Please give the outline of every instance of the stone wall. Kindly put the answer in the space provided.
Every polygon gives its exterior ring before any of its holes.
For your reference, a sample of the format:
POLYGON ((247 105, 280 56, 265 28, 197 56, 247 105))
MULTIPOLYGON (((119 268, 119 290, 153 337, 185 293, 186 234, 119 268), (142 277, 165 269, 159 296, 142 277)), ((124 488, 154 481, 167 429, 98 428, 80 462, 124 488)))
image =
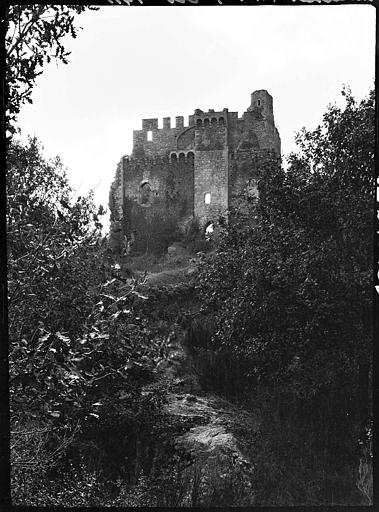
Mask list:
POLYGON ((194 212, 196 217, 198 217, 202 226, 211 221, 215 223, 220 215, 224 215, 228 207, 228 149, 205 151, 200 151, 196 153, 195 158, 194 185, 194 212), (208 205, 205 201, 205 194, 210 194, 210 202, 208 205))
POLYGON ((249 194, 257 195, 257 155, 268 150, 280 157, 281 148, 279 135, 275 126, 272 97, 265 89, 252 92, 249 107, 241 117, 225 108, 221 111, 196 109, 185 127, 184 116, 177 116, 174 128, 169 117, 163 118, 163 127, 159 128, 158 118, 142 119, 142 130, 133 131, 133 151, 131 157, 124 157, 118 166, 110 194, 110 207, 115 233, 120 226, 123 233, 128 239, 154 218, 170 219, 170 226, 177 225, 183 230, 186 224, 196 215, 204 227, 209 222, 216 222, 219 216, 223 215, 241 191, 248 190, 249 194))
POLYGON ((129 238, 138 239, 140 229, 153 221, 164 223, 180 227, 186 219, 193 217, 194 209, 194 154, 190 153, 186 155, 158 157, 150 158, 146 157, 125 159, 123 185, 124 218, 128 220, 126 222, 125 233, 129 238))
POLYGON ((156 118, 142 120, 142 130, 133 130, 133 151, 132 156, 137 157, 149 157, 160 156, 168 154, 169 152, 177 149, 177 139, 183 131, 194 125, 194 121, 193 116, 189 116, 187 126, 184 125, 184 116, 176 116, 176 126, 171 128, 171 118, 168 117, 163 119, 163 128, 158 128, 158 119, 156 118), (151 140, 148 139, 150 135, 151 140))
POLYGON ((246 192, 248 195, 256 197, 258 196, 258 182, 259 178, 257 170, 256 162, 254 158, 254 151, 248 150, 240 150, 238 154, 232 153, 229 154, 229 207, 236 205, 236 202, 241 192, 246 192))

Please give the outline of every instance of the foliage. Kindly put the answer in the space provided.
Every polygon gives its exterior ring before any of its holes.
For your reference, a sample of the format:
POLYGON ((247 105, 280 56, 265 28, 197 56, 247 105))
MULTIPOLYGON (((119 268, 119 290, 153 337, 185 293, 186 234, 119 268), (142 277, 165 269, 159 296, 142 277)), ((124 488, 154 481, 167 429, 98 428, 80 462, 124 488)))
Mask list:
POLYGON ((48 163, 43 159, 39 142, 34 138, 25 146, 18 142, 14 142, 10 145, 7 162, 7 232, 8 238, 10 329, 11 337, 21 339, 25 336, 33 336, 33 330, 40 324, 47 323, 51 329, 70 329, 75 332, 93 306, 84 292, 92 276, 95 284, 101 282, 101 274, 94 275, 91 260, 96 260, 98 247, 102 244, 100 216, 103 212, 101 207, 98 211, 93 204, 91 197, 80 197, 73 203, 70 199, 72 194, 59 157, 48 163), (88 265, 80 264, 80 259, 87 260, 88 265))
POLYGON ((54 59, 66 64, 70 53, 64 48, 63 40, 66 35, 77 38, 77 28, 75 24, 75 16, 88 9, 98 9, 79 5, 49 5, 38 4, 34 5, 9 5, 6 20, 7 31, 6 38, 6 78, 7 114, 8 130, 15 132, 14 123, 22 105, 26 102, 32 103, 31 94, 37 77, 41 74, 44 65, 54 59))
POLYGON ((374 150, 374 93, 357 105, 349 93, 345 91, 346 105, 344 110, 332 106, 324 116, 323 125, 313 132, 303 131, 298 138, 301 153, 291 156, 287 173, 275 166, 261 178, 259 207, 247 197, 233 213, 216 256, 204 265, 199 280, 200 292, 217 323, 212 342, 214 351, 231 351, 237 361, 248 361, 249 369, 244 370, 244 376, 256 382, 263 379, 285 383, 300 397, 309 397, 330 386, 338 388, 352 381, 357 382, 358 364, 369 364, 371 335, 371 244, 374 150))
POLYGON ((323 423, 318 423, 313 406, 297 410, 301 406, 305 406, 305 402, 284 402, 281 390, 261 387, 258 398, 251 404, 252 410, 259 408, 262 422, 260 431, 250 456, 259 468, 260 478, 256 479, 257 506, 273 506, 350 505, 365 504, 355 484, 357 461, 352 452, 351 447, 353 441, 346 416, 334 406, 334 410, 327 411, 320 400, 319 405, 323 415, 323 423), (329 434, 326 426, 333 420, 338 426, 337 442, 328 439, 329 434))
POLYGON ((146 388, 154 379, 155 366, 165 355, 166 338, 149 326, 147 320, 141 313, 141 305, 147 298, 136 290, 136 283, 125 284, 115 268, 105 266, 106 241, 101 237, 100 211, 96 209, 90 196, 71 200, 71 191, 59 158, 47 163, 42 157, 40 144, 34 138, 25 146, 13 140, 9 150, 7 184, 8 200, 7 211, 8 231, 10 379, 11 415, 15 500, 20 499, 18 483, 29 474, 27 495, 33 492, 37 478, 42 476, 56 479, 60 472, 66 472, 70 461, 76 466, 81 456, 96 467, 103 461, 103 467, 112 472, 129 448, 132 459, 142 436, 153 436, 160 423, 159 411, 162 392, 146 388), (119 457, 109 457, 113 450, 119 457), (108 437, 114 441, 103 444, 108 437))
MULTIPOLYGON (((147 298, 139 292, 135 281, 127 284, 109 258, 107 242, 101 235, 101 216, 104 210, 95 208, 91 195, 74 199, 59 157, 48 162, 43 158, 41 144, 34 137, 25 145, 13 138, 9 142, 7 165, 7 203, 9 310, 12 494, 13 503, 20 505, 95 505, 112 504, 114 500, 110 492, 112 480, 117 475, 129 481, 131 489, 129 503, 133 503, 133 488, 138 480, 139 466, 150 466, 151 454, 142 449, 146 444, 153 449, 164 437, 165 427, 161 406, 164 393, 155 382, 155 367, 166 354, 167 336, 148 322, 140 306, 147 298)), ((64 46, 65 35, 76 37, 75 17, 87 8, 82 6, 10 6, 7 16, 7 127, 14 136, 17 115, 25 102, 31 102, 32 89, 45 64, 53 59, 66 63, 69 53, 64 46)))
POLYGON ((189 340, 204 386, 249 402, 253 410, 268 408, 267 416, 262 416, 265 435, 257 461, 267 477, 260 487, 258 502, 264 505, 281 504, 301 504, 306 495, 307 504, 333 503, 345 504, 348 488, 351 502, 359 503, 355 486, 364 494, 365 503, 369 502, 372 488, 370 450, 359 453, 358 442, 371 407, 369 389, 372 346, 372 209, 374 193, 374 126, 375 112, 373 91, 358 104, 346 89, 344 109, 332 105, 324 115, 322 125, 313 131, 303 130, 297 137, 299 152, 290 156, 286 171, 273 161, 259 177, 259 203, 243 196, 231 213, 215 255, 205 258, 199 271, 197 289, 203 305, 201 315, 189 340))

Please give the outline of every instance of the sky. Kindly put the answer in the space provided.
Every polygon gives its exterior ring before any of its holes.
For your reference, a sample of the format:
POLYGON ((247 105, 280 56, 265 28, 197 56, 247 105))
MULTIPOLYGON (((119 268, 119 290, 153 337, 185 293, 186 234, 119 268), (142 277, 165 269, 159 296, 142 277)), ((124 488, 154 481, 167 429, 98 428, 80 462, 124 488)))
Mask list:
POLYGON ((328 104, 344 104, 340 93, 344 85, 349 86, 357 100, 363 99, 374 85, 375 69, 375 8, 368 5, 254 6, 166 6, 149 7, 125 6, 107 6, 77 16, 77 25, 82 27, 76 39, 66 38, 65 45, 71 52, 68 65, 49 63, 38 78, 32 95, 33 103, 22 107, 19 119, 22 136, 35 135, 42 141, 46 158, 59 155, 65 164, 72 185, 80 196, 94 188, 95 201, 107 208, 109 189, 121 156, 132 152, 132 132, 142 128, 142 118, 158 118, 160 128, 164 117, 184 116, 186 126, 188 117, 196 108, 237 111, 240 117, 250 104, 250 95, 254 90, 265 89, 273 96, 275 121, 281 137, 283 157, 295 149, 294 136, 301 128, 314 129, 321 121, 328 104))

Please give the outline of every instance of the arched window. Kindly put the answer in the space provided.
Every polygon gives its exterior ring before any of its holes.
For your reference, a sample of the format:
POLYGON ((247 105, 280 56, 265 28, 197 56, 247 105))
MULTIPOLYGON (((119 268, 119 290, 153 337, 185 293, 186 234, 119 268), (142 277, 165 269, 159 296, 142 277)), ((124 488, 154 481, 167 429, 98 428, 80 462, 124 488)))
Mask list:
POLYGON ((180 154, 179 152, 179 162, 181 163, 185 161, 185 153, 181 152, 180 154))
POLYGON ((177 161, 177 156, 174 152, 172 155, 171 153, 171 163, 176 163, 177 161))
POLYGON ((189 163, 193 163, 194 161, 194 153, 191 151, 187 153, 187 160, 189 163))
POLYGON ((219 120, 219 125, 221 126, 225 124, 225 121, 223 117, 220 117, 219 120))
POLYGON ((216 118, 212 118, 211 123, 212 126, 216 126, 217 124, 217 119, 216 118))
POLYGON ((212 193, 209 192, 205 193, 204 198, 204 203, 207 204, 211 204, 211 194, 212 193))
POLYGON ((207 117, 204 121, 204 127, 209 127, 210 123, 209 119, 207 117))
POLYGON ((151 197, 151 188, 148 182, 146 182, 141 185, 140 190, 141 204, 145 205, 149 204, 151 197))
POLYGON ((201 128, 203 123, 202 124, 202 120, 201 119, 197 119, 196 126, 197 124, 197 128, 201 128))

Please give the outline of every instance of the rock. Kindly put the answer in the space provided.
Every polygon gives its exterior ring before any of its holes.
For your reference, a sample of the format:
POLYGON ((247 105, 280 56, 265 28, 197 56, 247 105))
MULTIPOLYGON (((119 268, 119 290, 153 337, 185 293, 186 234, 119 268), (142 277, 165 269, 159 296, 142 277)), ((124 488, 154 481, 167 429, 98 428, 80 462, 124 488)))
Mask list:
MULTIPOLYGON (((187 425, 188 430, 177 435, 174 440, 174 445, 179 453, 187 453, 191 458, 191 464, 183 470, 183 481, 188 483, 190 488, 195 480, 198 487, 198 494, 201 498, 201 506, 225 506, 224 499, 232 500, 233 505, 244 506, 254 505, 255 495, 253 488, 253 484, 256 477, 254 467, 246 452, 245 441, 258 427, 254 419, 246 412, 236 411, 228 402, 221 403, 208 397, 201 397, 189 394, 171 394, 165 411, 181 420, 180 425, 187 425), (237 437, 235 433, 237 424, 240 429, 237 437), (236 424, 232 424, 231 418, 236 424)), ((187 506, 197 505, 190 501, 187 506)))
POLYGON ((177 388, 183 393, 195 394, 201 392, 201 387, 195 375, 185 375, 187 376, 177 378, 173 380, 172 387, 173 389, 177 388))
POLYGON ((179 439, 178 443, 185 446, 187 450, 194 452, 199 451, 197 450, 212 452, 218 448, 221 447, 225 450, 231 453, 235 453, 239 454, 237 450, 236 440, 232 434, 227 432, 224 427, 211 425, 203 425, 193 428, 179 439))

